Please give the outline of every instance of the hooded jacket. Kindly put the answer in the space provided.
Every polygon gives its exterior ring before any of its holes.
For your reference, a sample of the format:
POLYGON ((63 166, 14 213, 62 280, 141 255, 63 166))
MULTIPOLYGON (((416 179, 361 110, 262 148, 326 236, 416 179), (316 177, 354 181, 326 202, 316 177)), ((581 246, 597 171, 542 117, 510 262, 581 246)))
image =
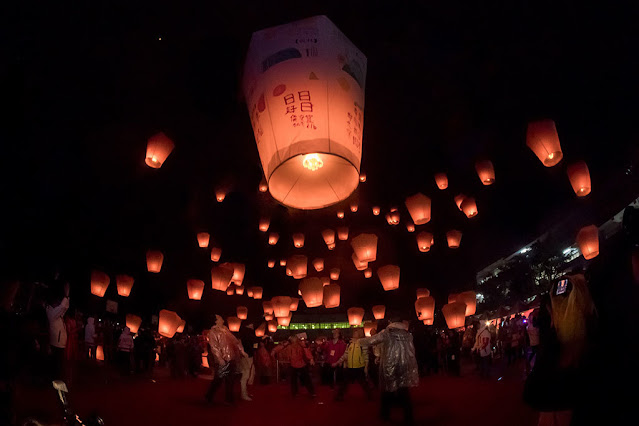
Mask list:
POLYGON ((210 329, 208 337, 212 353, 215 359, 218 364, 225 364, 229 362, 238 360, 240 358, 243 351, 241 344, 224 325, 216 325, 210 329))
POLYGON ((69 297, 64 297, 58 306, 54 307, 50 305, 46 307, 46 313, 48 318, 50 335, 50 345, 59 348, 65 348, 67 341, 67 333, 63 318, 69 306, 69 297))

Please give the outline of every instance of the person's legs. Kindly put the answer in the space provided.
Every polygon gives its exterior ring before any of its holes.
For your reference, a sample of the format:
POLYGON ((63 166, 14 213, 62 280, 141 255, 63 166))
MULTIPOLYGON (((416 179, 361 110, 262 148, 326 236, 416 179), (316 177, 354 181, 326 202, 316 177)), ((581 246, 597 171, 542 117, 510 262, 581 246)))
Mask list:
POLYGON ((354 369, 352 369, 346 368, 343 375, 343 381, 342 379, 339 383, 338 381, 338 387, 337 391, 335 395, 335 401, 339 401, 343 400, 345 394, 349 383, 351 379, 350 371, 354 369))
POLYGON ((298 369, 296 369, 292 367, 290 367, 290 375, 291 391, 293 396, 296 396, 298 392, 298 382, 297 384, 298 369))
POLYGON ((366 374, 364 370, 364 368, 357 368, 359 369, 354 369, 355 376, 355 380, 357 380, 366 394, 368 400, 371 400, 372 397, 370 385, 367 379, 366 374))
POLYGON ((252 363, 252 358, 242 358, 240 361, 240 366, 241 376, 240 381, 241 391, 241 395, 242 399, 247 400, 251 400, 247 390, 247 385, 251 371, 252 363))
POLYGON ((402 407, 404 414, 404 424, 412 424, 414 419, 413 418, 413 408, 409 390, 409 388, 405 387, 400 387, 397 392, 397 397, 399 405, 402 407))
POLYGON ((386 421, 390 420, 390 413, 392 402, 395 393, 391 392, 384 391, 381 393, 380 410, 380 416, 382 420, 386 421))
POLYGON ((234 399, 233 390, 236 377, 236 375, 232 373, 228 374, 224 380, 225 382, 225 399, 227 403, 233 403, 234 399))
POLYGON ((300 370, 300 379, 303 384, 307 389, 308 390, 310 395, 314 396, 315 394, 314 388, 311 377, 310 378, 309 370, 308 366, 306 366, 298 370, 300 370))
POLYGON ((209 402, 211 402, 217 390, 221 384, 224 378, 220 378, 216 373, 214 378, 211 382, 205 395, 205 399, 209 402))

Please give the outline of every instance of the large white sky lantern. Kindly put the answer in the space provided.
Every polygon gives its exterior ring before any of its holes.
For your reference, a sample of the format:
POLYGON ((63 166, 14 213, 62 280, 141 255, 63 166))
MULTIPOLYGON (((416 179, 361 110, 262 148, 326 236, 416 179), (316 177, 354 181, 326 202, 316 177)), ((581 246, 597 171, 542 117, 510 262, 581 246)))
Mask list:
POLYGON ((274 198, 283 204, 297 209, 317 209, 332 205, 346 199, 356 188, 359 183, 363 128, 364 104, 364 90, 367 59, 325 15, 310 18, 256 32, 252 36, 245 64, 243 86, 252 125, 260 157, 270 192, 274 198))

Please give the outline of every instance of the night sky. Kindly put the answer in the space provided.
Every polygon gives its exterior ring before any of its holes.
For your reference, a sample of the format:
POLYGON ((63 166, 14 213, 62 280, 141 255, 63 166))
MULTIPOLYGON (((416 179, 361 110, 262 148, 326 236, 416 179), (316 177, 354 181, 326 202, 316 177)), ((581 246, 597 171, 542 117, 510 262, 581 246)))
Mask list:
POLYGON ((48 280, 57 269, 71 282, 74 298, 86 310, 101 311, 105 302, 89 294, 89 272, 94 267, 110 274, 112 281, 105 298, 120 301, 121 311, 149 315, 167 307, 193 322, 212 313, 231 314, 236 304, 244 304, 256 315, 260 305, 245 296, 227 296, 210 290, 210 251, 198 248, 195 233, 206 230, 223 250, 222 260, 246 263, 245 285, 263 285, 266 299, 279 294, 296 295, 298 281, 284 275, 284 268, 267 269, 266 261, 298 253, 326 258, 327 267, 341 265, 342 311, 353 305, 411 307, 417 286, 431 288, 440 307, 449 292, 472 289, 476 271, 522 247, 568 215, 574 216, 574 234, 582 225, 602 223, 637 196, 638 117, 636 11, 616 6, 564 6, 522 2, 479 2, 470 8, 449 2, 378 2, 244 2, 242 8, 234 2, 157 2, 88 2, 70 9, 59 4, 17 5, 7 12, 1 70, 6 108, 2 127, 0 269, 3 279, 48 280), (319 14, 326 14, 368 58, 362 170, 368 177, 353 196, 359 199, 359 212, 348 212, 349 201, 324 210, 306 212, 287 209, 256 189, 263 174, 240 85, 243 60, 253 31, 319 14), (401 267, 400 290, 385 293, 376 278, 367 280, 352 267, 350 243, 341 242, 329 253, 320 235, 321 229, 349 225, 351 236, 363 231, 376 232, 380 239, 376 267, 393 262, 401 267), (526 122, 546 117, 556 121, 565 159, 555 168, 545 168, 525 144, 526 122), (404 198, 419 191, 433 198, 432 220, 412 234, 406 232, 404 198), (144 164, 146 139, 161 130, 174 140, 176 147, 161 169, 151 169, 144 164), (593 191, 586 199, 576 199, 566 175, 567 163, 585 159, 590 169, 593 191), (496 184, 484 187, 475 173, 475 160, 491 159, 496 169, 496 184), (460 191, 477 199, 479 216, 469 221, 452 201, 460 191), (145 253, 150 247, 164 251, 165 259, 161 274, 146 273, 145 253), (186 279, 199 278, 209 283, 201 303, 187 300, 186 279), (259 216, 271 215, 271 229, 280 232, 280 243, 272 248, 257 227, 259 216), (115 274, 131 274, 137 281, 128 300, 116 295, 115 274), (421 229, 435 233, 435 244, 430 253, 419 253, 414 237, 421 229), (452 252, 445 244, 445 231, 454 228, 464 231, 461 249, 452 252), (394 228, 382 216, 393 204, 402 209, 402 223, 394 228), (448 173, 450 188, 439 191, 432 174, 441 171, 448 173), (307 245, 299 251, 292 246, 291 233, 305 232, 307 245), (215 202, 214 187, 223 184, 232 188, 223 203, 215 202), (343 221, 336 218, 338 207, 348 211, 343 221), (372 205, 381 205, 382 215, 372 216, 372 205))

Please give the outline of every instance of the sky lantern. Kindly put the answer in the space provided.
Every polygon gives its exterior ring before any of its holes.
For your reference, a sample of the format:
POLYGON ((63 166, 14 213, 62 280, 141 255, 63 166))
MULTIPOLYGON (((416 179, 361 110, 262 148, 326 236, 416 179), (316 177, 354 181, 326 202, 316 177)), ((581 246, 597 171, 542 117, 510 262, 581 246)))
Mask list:
POLYGON ((430 292, 429 289, 425 288, 418 288, 416 291, 416 298, 419 299, 423 297, 427 297, 430 296, 430 292))
POLYGON ((376 305, 372 307, 372 311, 375 319, 378 320, 384 319, 385 315, 385 311, 386 309, 385 305, 376 305))
POLYGON ((425 231, 421 231, 416 237, 417 244, 420 252, 426 252, 430 251, 434 238, 432 233, 425 231))
POLYGON ((246 291, 247 295, 249 298, 253 298, 254 297, 254 293, 253 291, 254 287, 248 287, 246 291))
POLYGON ((369 267, 364 270, 364 274, 365 278, 371 278, 372 276, 372 269, 369 267))
POLYGON ((330 271, 330 279, 335 281, 339 279, 340 272, 340 268, 335 267, 337 268, 332 268, 330 271))
POLYGON ((269 235, 268 240, 268 244, 271 245, 276 245, 279 239, 279 234, 275 232, 271 232, 269 235))
POLYGON ((223 202, 226 196, 226 192, 225 189, 221 188, 217 188, 215 191, 215 194, 217 202, 223 202))
POLYGON ((168 338, 172 338, 175 334, 182 321, 180 317, 174 312, 169 310, 161 310, 159 314, 158 329, 158 333, 163 336, 168 338))
POLYGON ((256 300, 262 299, 263 291, 262 287, 256 286, 254 287, 252 287, 253 298, 256 300))
POLYGON ((285 259, 281 259, 279 263, 281 267, 282 266, 283 267, 287 265, 287 260, 285 259))
POLYGON ((364 87, 366 72, 366 58, 325 15, 266 29, 253 33, 245 62, 243 88, 260 157, 271 195, 278 201, 287 206, 300 209, 317 209, 333 205, 347 198, 359 185, 363 129, 364 87))
POLYGON ((347 227, 338 227, 337 230, 338 239, 341 241, 345 241, 348 240, 349 230, 349 228, 347 227))
POLYGON ((275 260, 271 259, 269 260, 268 260, 267 264, 268 268, 274 268, 275 264, 275 260))
POLYGON ((326 247, 330 250, 334 250, 336 246, 336 244, 334 243, 331 244, 326 247))
POLYGON ((454 249, 459 248, 461 241, 462 236, 462 232, 457 230, 451 230, 446 233, 448 247, 454 249))
POLYGON ((478 213, 478 211, 476 203, 474 198, 472 197, 466 197, 461 204, 461 208, 464 213, 469 218, 475 217, 478 213))
POLYGON ((358 211, 358 203, 356 201, 352 201, 354 202, 351 202, 350 207, 351 212, 355 213, 356 212, 358 211))
POLYGON ((347 310, 348 320, 349 318, 349 324, 352 326, 360 326, 362 322, 365 312, 364 308, 358 307, 352 307, 347 310))
POLYGON ((458 294, 455 301, 462 302, 466 305, 465 316, 475 315, 476 309, 476 293, 473 291, 466 291, 458 294))
POLYGON ((449 304, 457 301, 459 294, 457 293, 450 293, 448 297, 448 302, 449 304))
POLYGON ((154 250, 148 250, 146 254, 147 266, 148 271, 154 273, 159 273, 161 269, 164 257, 161 251, 154 250))
POLYGON ((286 327, 289 326, 292 319, 292 312, 288 312, 290 313, 286 316, 284 317, 276 317, 277 322, 278 326, 286 327))
POLYGON ((324 267, 324 259, 322 258, 317 258, 313 260, 313 265, 316 271, 319 272, 323 271, 324 267))
POLYGON ((351 257, 356 270, 361 271, 365 270, 368 266, 368 262, 363 262, 358 259, 355 253, 353 253, 351 257))
POLYGON ((412 222, 408 221, 406 224, 407 231, 412 233, 413 232, 415 231, 415 226, 412 222))
POLYGON ((323 287, 323 303, 326 308, 332 308, 339 307, 340 303, 340 293, 341 289, 338 284, 334 283, 323 287))
POLYGON ((442 307, 442 312, 445 318, 448 328, 451 329, 462 327, 465 325, 465 318, 466 306, 463 302, 459 302, 448 303, 442 307))
POLYGON ((360 172, 360 176, 359 179, 361 183, 366 182, 367 176, 365 175, 367 174, 362 172, 361 174, 360 172))
POLYGON ((599 254, 599 248, 598 229, 595 225, 586 226, 581 228, 577 235, 577 244, 582 254, 587 261, 595 257, 599 254))
POLYGON ((274 309, 272 301, 263 301, 262 304, 264 314, 273 314, 273 311, 274 309))
POLYGON ((230 285, 226 290, 226 294, 230 296, 234 294, 235 290, 233 285, 230 285))
POLYGON ((215 247, 214 246, 211 250, 211 260, 214 262, 218 262, 221 256, 222 252, 221 248, 215 247))
POLYGON ((242 285, 240 285, 235 288, 236 294, 241 295, 243 295, 245 290, 245 287, 242 285))
POLYGON ((121 274, 116 276, 117 291, 120 296, 127 297, 129 296, 133 286, 134 282, 134 278, 128 275, 121 274))
POLYGON ((378 238, 375 234, 363 233, 352 239, 351 244, 355 254, 359 261, 367 263, 376 261, 377 250, 377 246, 378 238))
POLYGON ((224 263, 219 266, 225 266, 233 269, 233 274, 231 279, 231 283, 238 285, 238 286, 242 284, 245 274, 245 265, 241 263, 234 262, 230 263, 224 263))
POLYGON ((405 204, 415 225, 421 225, 429 222, 431 218, 431 199, 428 197, 420 193, 418 193, 406 198, 405 204))
POLYGON ((424 325, 433 325, 434 321, 434 318, 427 318, 429 319, 424 319, 423 322, 424 325))
POLYGON ((274 320, 269 320, 268 323, 268 331, 271 333, 275 333, 277 330, 278 323, 274 320))
POLYGON ((299 304, 300 299, 296 297, 291 297, 291 301, 290 308, 289 306, 290 311, 297 311, 299 304))
POLYGON ((91 273, 91 293, 99 297, 103 297, 109 285, 110 281, 109 276, 105 273, 94 269, 91 273))
POLYGON ((103 361, 105 360, 104 356, 104 352, 103 345, 98 345, 96 348, 96 360, 99 361, 103 361))
POLYGON ((212 286, 213 290, 226 291, 230 284, 234 272, 233 267, 227 264, 223 264, 218 267, 213 267, 211 271, 211 276, 212 286))
POLYGON ((270 314, 264 314, 264 319, 267 321, 271 321, 275 319, 274 315, 272 313, 270 314))
POLYGON ((248 308, 244 306, 237 306, 236 309, 236 316, 241 320, 246 320, 248 315, 248 308))
POLYGON ((269 229, 270 223, 270 219, 267 217, 262 217, 259 222, 258 229, 263 232, 265 232, 269 229))
POLYGON ((182 319, 180 319, 180 323, 176 331, 178 333, 183 333, 186 325, 186 321, 182 319))
POLYGON ((436 173, 434 176, 437 187, 441 190, 447 189, 448 185, 448 179, 446 174, 444 173, 436 173))
POLYGON ((341 219, 342 219, 346 216, 345 215, 343 210, 339 210, 337 213, 337 217, 341 219))
POLYGON ((455 203, 460 211, 462 211, 462 204, 464 200, 466 197, 467 196, 463 194, 459 194, 454 197, 454 199, 455 203))
POLYGON ((130 328, 129 329, 132 334, 137 334, 142 321, 141 317, 131 314, 127 314, 126 317, 125 321, 126 327, 130 328))
POLYGON ((210 238, 210 234, 205 232, 201 232, 197 234, 197 238, 199 247, 204 248, 208 247, 210 238))
POLYGON ((326 286, 331 284, 331 280, 329 276, 322 276, 324 277, 320 277, 321 283, 322 281, 323 286, 326 286))
POLYGON ((308 261, 307 256, 303 255, 294 255, 289 258, 287 263, 288 269, 290 269, 293 278, 298 279, 304 278, 307 274, 307 267, 308 261))
POLYGON ((205 284, 202 280, 192 279, 187 280, 187 290, 189 299, 194 300, 201 300, 205 284))
POLYGON ((372 212, 374 216, 378 216, 381 212, 381 210, 379 206, 373 206, 372 208, 372 212))
POLYGON ((393 225, 398 225, 400 221, 400 215, 399 211, 395 210, 396 211, 392 211, 385 216, 388 223, 390 225, 395 226, 393 225))
POLYGON ((591 183, 589 170, 587 165, 584 161, 580 161, 570 164, 567 169, 567 173, 573 189, 578 197, 583 197, 591 193, 591 183))
POLYGON ((263 177, 259 184, 258 188, 259 192, 263 192, 263 193, 268 191, 268 183, 267 183, 265 178, 263 177))
POLYGON ((329 246, 335 243, 335 232, 331 229, 326 229, 322 231, 322 236, 327 246, 329 246))
POLYGON ((289 315, 290 311, 291 298, 288 296, 277 296, 270 299, 273 307, 273 312, 276 318, 282 317, 286 317, 289 315))
POLYGON ((324 287, 321 280, 316 277, 302 279, 300 285, 300 289, 302 297, 307 307, 317 307, 322 305, 323 301, 323 289, 324 287))
POLYGON ((175 147, 174 142, 162 132, 160 132, 149 138, 147 142, 147 146, 145 162, 150 168, 160 168, 175 147))
POLYGON ((262 337, 265 335, 266 329, 266 323, 261 323, 255 330, 255 336, 258 337, 262 337))
POLYGON ((365 337, 369 337, 371 336, 371 332, 376 326, 377 325, 373 322, 365 322, 363 327, 364 329, 365 337))
POLYGON ((242 320, 237 317, 233 316, 229 316, 231 317, 227 317, 227 319, 228 329, 232 332, 239 332, 242 320))
POLYGON ((415 301, 415 308, 417 317, 419 320, 423 320, 434 317, 435 302, 434 298, 430 296, 419 298, 415 301))
POLYGON ((490 185, 494 183, 495 179, 495 174, 494 167, 491 161, 487 160, 482 160, 475 163, 475 168, 478 175, 483 185, 490 185))
POLYGON ((399 266, 393 265, 385 265, 387 266, 380 267, 377 271, 378 276, 383 287, 385 291, 395 290, 399 287, 400 271, 399 266))
POLYGON ((293 239, 294 247, 297 248, 301 248, 305 245, 304 244, 305 237, 303 233, 294 233, 293 235, 293 239))
POLYGON ((563 157, 559 139, 554 120, 545 119, 528 123, 526 142, 527 146, 531 149, 543 164, 547 167, 551 167, 559 163, 563 157))

